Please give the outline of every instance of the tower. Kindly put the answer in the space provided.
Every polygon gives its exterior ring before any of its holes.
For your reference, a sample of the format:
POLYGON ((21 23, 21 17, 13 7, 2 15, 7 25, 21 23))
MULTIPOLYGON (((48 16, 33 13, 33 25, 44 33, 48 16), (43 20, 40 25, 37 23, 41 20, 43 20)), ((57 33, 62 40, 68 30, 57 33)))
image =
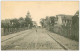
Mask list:
POLYGON ((31 18, 30 12, 28 11, 26 16, 27 18, 31 18))

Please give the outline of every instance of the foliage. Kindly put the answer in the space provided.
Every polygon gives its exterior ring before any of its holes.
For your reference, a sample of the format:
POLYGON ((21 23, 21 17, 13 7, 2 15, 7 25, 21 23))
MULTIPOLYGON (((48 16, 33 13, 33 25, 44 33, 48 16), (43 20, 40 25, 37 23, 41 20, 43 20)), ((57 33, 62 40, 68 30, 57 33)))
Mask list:
POLYGON ((44 27, 48 29, 48 30, 52 30, 54 26, 55 20, 54 22, 55 17, 54 16, 50 16, 49 18, 47 15, 45 19, 41 18, 40 21, 40 22, 43 28, 44 27))
POLYGON ((79 40, 79 19, 78 15, 74 15, 72 18, 72 37, 77 40, 79 40))
POLYGON ((42 18, 41 17, 40 22, 41 26, 44 27, 44 19, 42 18))
POLYGON ((26 17, 25 19, 25 23, 26 27, 30 27, 28 26, 32 27, 33 24, 31 18, 26 17))
POLYGON ((18 19, 14 18, 16 19, 13 19, 10 21, 13 28, 19 28, 20 24, 18 21, 18 19))
POLYGON ((25 21, 23 17, 20 17, 19 19, 20 27, 22 27, 20 28, 25 27, 25 21))
POLYGON ((8 19, 6 20, 2 20, 1 23, 1 27, 4 28, 17 28, 30 27, 31 28, 33 26, 32 19, 28 17, 30 16, 28 15, 27 14, 26 18, 20 17, 19 19, 15 18, 10 20, 8 19))

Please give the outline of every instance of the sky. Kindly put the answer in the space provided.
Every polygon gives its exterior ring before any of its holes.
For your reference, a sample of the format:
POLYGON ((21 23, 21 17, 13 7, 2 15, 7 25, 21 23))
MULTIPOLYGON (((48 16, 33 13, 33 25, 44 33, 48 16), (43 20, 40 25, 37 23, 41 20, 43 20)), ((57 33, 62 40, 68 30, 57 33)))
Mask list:
POLYGON ((79 11, 79 2, 77 1, 2 1, 1 4, 1 20, 8 19, 18 18, 22 17, 25 18, 27 14, 27 13, 29 10, 32 20, 37 22, 38 26, 39 25, 41 24, 39 22, 41 18, 45 18, 47 16, 55 16, 59 14, 72 15, 74 15, 75 14, 78 9, 79 11))

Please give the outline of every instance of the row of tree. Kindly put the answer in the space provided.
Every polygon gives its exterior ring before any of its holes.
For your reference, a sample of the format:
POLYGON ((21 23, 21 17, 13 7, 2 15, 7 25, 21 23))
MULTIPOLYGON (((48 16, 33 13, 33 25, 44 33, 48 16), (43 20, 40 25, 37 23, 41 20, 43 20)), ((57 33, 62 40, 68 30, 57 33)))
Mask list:
POLYGON ((31 28, 33 25, 31 17, 28 17, 31 15, 27 15, 26 18, 21 17, 18 19, 16 18, 12 19, 8 20, 10 19, 2 20, 1 23, 1 27, 4 28, 20 28, 27 27, 31 28))
POLYGON ((33 22, 29 12, 28 12, 25 18, 21 17, 19 18, 9 19, 1 20, 1 32, 2 34, 0 35, 8 35, 8 34, 17 32, 23 30, 28 29, 33 27, 33 22))

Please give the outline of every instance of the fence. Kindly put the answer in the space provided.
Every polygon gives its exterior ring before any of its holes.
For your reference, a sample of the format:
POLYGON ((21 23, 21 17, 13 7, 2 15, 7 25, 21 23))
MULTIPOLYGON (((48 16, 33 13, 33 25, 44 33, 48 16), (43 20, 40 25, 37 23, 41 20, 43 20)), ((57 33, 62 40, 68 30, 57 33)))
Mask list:
POLYGON ((7 35, 18 32, 29 29, 26 27, 24 28, 1 28, 1 36, 7 35))
POLYGON ((74 33, 73 31, 70 27, 64 28, 66 27, 55 27, 52 29, 50 30, 55 33, 66 37, 69 38, 79 41, 79 34, 77 30, 77 33, 75 29, 74 31, 75 31, 74 33))

